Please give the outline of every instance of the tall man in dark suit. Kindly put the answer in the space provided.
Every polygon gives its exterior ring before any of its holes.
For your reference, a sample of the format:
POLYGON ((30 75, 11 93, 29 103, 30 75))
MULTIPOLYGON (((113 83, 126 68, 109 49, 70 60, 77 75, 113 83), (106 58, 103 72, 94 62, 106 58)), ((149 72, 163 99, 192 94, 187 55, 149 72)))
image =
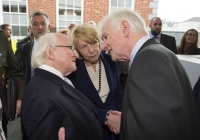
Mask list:
POLYGON ((150 35, 151 38, 155 38, 164 46, 176 54, 177 54, 177 50, 176 41, 174 37, 161 33, 162 27, 162 22, 160 18, 159 17, 155 17, 151 19, 150 24, 149 26, 151 30, 150 35))
POLYGON ((101 128, 97 113, 94 106, 85 96, 75 89, 68 78, 64 77, 76 70, 76 65, 75 61, 78 56, 77 52, 73 50, 72 44, 68 36, 61 34, 50 33, 43 36, 38 40, 33 49, 31 61, 32 66, 36 69, 35 73, 33 77, 27 85, 24 94, 22 104, 22 123, 27 136, 27 140, 56 140, 58 137, 58 131, 60 127, 64 127, 66 132, 65 138, 68 140, 102 140, 102 135, 101 128))
MULTIPOLYGON (((22 40, 18 41, 16 45, 17 45, 17 50, 15 54, 16 57, 20 56, 19 55, 19 47, 23 45, 24 44, 31 42, 34 38, 34 36, 33 35, 30 27, 28 27, 27 32, 28 30, 28 35, 24 38, 22 40)), ((18 59, 18 58, 17 57, 17 59, 18 59)))
MULTIPOLYGON (((188 76, 175 54, 167 49, 154 38, 150 39, 148 31, 142 18, 134 11, 122 10, 105 17, 101 22, 102 26, 102 34, 103 42, 102 47, 110 53, 113 60, 123 61, 130 60, 130 69, 126 85, 123 99, 121 124, 120 135, 120 140, 135 140, 133 139, 145 140, 196 140, 200 139, 200 126, 197 109, 188 76)), ((116 127, 111 126, 115 132, 116 127)))
POLYGON ((17 55, 18 60, 20 68, 21 68, 25 75, 26 79, 26 83, 30 80, 33 75, 34 71, 30 64, 31 60, 31 54, 34 44, 40 36, 45 34, 49 32, 50 28, 50 25, 49 20, 47 15, 41 11, 34 11, 30 16, 30 27, 32 32, 34 36, 34 40, 33 40, 30 42, 19 47, 19 51, 17 55))
MULTIPOLYGON (((9 43, 7 38, 3 32, 3 31, 0 30, 0 78, 5 77, 3 78, 12 77, 18 77, 18 93, 16 105, 16 117, 20 114, 21 106, 21 102, 22 96, 24 89, 25 83, 25 79, 18 65, 17 60, 16 60, 9 43)), ((6 136, 7 134, 7 121, 3 116, 3 121, 0 119, 0 126, 3 125, 3 129, 5 133, 6 136)), ((0 118, 2 117, 2 112, 3 114, 2 108, 1 101, 0 104, 0 118)), ((0 87, 0 92, 3 92, 3 90, 1 86, 0 87)), ((0 135, 3 136, 3 131, 0 131, 0 135)), ((1 128, 0 130, 2 130, 1 128)))

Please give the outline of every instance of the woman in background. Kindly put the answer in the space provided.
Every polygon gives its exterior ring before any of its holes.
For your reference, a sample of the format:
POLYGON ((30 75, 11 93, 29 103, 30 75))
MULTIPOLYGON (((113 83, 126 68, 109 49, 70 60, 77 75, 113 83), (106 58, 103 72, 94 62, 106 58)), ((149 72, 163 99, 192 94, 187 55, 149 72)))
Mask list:
POLYGON ((100 122, 102 126, 104 140, 117 140, 117 135, 112 132, 119 133, 119 128, 118 130, 114 128, 109 126, 109 124, 114 124, 112 125, 120 127, 121 113, 122 112, 118 112, 118 115, 114 114, 111 110, 121 111, 122 99, 122 93, 119 82, 117 71, 117 67, 116 62, 113 62, 110 55, 106 54, 100 54, 101 50, 100 51, 101 43, 101 37, 98 31, 95 26, 88 24, 84 24, 82 25, 76 26, 71 30, 70 35, 71 40, 75 48, 81 57, 81 58, 76 61, 77 70, 68 77, 72 82, 76 89, 86 96, 95 106, 100 119, 100 122))
POLYGON ((199 49, 197 45, 198 43, 198 34, 197 30, 193 29, 189 29, 189 30, 185 32, 181 40, 180 47, 179 45, 177 49, 178 53, 178 54, 182 54, 195 55, 199 55, 200 53, 200 47, 199 49))

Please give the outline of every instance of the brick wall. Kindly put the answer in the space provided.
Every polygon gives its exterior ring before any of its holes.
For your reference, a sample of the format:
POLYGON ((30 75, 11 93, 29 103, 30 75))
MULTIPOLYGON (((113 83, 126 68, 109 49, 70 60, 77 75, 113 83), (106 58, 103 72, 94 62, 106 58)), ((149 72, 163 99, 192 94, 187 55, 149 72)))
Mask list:
POLYGON ((106 15, 108 14, 108 10, 109 0, 84 0, 84 22, 87 22, 91 20, 95 21, 97 23, 106 15))
POLYGON ((50 22, 51 26, 51 31, 54 32, 55 32, 56 22, 56 0, 28 0, 28 15, 29 15, 34 11, 39 10, 45 12, 49 17, 50 22))
MULTIPOLYGON (((84 0, 84 13, 83 22, 87 22, 90 20, 92 20, 96 22, 97 23, 106 15, 108 14, 109 2, 109 0, 84 0)), ((28 0, 28 15, 30 15, 33 11, 40 10, 48 14, 50 21, 52 29, 52 32, 55 32, 56 24, 56 0, 28 0)), ((153 9, 149 8, 149 2, 151 2, 154 0, 135 0, 135 9, 140 15, 144 20, 147 25, 149 25, 148 14, 151 14, 153 9)))
POLYGON ((151 23, 150 22, 148 19, 148 15, 152 13, 152 8, 149 8, 149 3, 155 1, 153 0, 136 0, 135 5, 135 11, 137 11, 144 20, 147 26, 151 23))

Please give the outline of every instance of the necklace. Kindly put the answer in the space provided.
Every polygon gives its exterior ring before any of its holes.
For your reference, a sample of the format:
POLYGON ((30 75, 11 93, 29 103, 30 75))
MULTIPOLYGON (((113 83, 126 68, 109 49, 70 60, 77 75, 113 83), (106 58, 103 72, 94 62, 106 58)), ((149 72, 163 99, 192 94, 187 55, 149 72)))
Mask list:
POLYGON ((100 93, 101 87, 101 59, 99 57, 99 87, 97 92, 100 93))

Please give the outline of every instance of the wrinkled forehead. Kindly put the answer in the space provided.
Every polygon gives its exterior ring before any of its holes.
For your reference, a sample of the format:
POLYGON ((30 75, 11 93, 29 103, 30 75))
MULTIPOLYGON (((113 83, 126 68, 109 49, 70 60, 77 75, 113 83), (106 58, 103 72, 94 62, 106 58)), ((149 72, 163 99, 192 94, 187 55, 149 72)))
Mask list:
POLYGON ((70 41, 69 37, 63 34, 56 34, 57 45, 60 46, 68 46, 72 45, 71 41, 70 41))

